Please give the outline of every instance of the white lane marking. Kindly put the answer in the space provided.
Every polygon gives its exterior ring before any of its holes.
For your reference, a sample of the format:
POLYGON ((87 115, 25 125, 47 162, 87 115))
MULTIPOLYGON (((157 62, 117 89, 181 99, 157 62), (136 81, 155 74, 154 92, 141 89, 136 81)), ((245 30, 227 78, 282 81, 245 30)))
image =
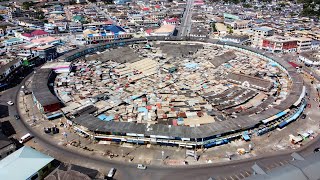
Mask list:
POLYGON ((242 173, 238 174, 242 176, 242 178, 246 178, 245 177, 242 173))

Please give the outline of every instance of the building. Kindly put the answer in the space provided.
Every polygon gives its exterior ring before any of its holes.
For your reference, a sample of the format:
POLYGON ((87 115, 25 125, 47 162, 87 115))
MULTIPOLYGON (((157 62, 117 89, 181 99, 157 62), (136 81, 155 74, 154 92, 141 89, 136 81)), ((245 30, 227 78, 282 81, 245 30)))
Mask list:
POLYGON ((232 42, 238 44, 242 44, 246 42, 250 41, 250 40, 249 36, 245 35, 227 35, 219 39, 222 41, 232 42))
POLYGON ((42 179, 52 170, 52 166, 54 158, 44 154, 28 146, 24 146, 0 161, 0 175, 1 179, 20 180, 31 180, 42 179))
POLYGON ((49 34, 48 32, 41 30, 35 30, 29 33, 21 33, 23 34, 16 33, 16 36, 20 38, 24 39, 28 41, 32 41, 30 40, 34 39, 48 36, 49 34))
POLYGON ((82 24, 81 23, 71 22, 68 24, 69 32, 82 32, 83 30, 82 24))
POLYGON ((208 36, 209 32, 209 30, 204 27, 200 25, 196 26, 198 25, 193 25, 191 28, 189 35, 189 36, 194 37, 200 37, 204 38, 208 36))
POLYGON ((33 94, 32 92, 33 99, 35 103, 39 110, 43 113, 49 113, 54 112, 60 109, 61 108, 61 104, 58 98, 53 94, 52 93, 52 87, 48 85, 50 84, 47 82, 52 82, 55 77, 55 72, 52 71, 52 69, 46 68, 42 68, 37 71, 36 72, 33 79, 32 90, 33 94))
POLYGON ((296 52, 297 50, 297 40, 294 39, 289 37, 279 36, 272 36, 267 38, 266 38, 263 40, 262 49, 272 52, 277 53, 281 53, 296 52))
POLYGON ((16 60, 12 60, 8 63, 3 66, 1 66, 0 71, 0 82, 4 81, 8 76, 22 65, 22 60, 20 59, 14 59, 16 60))
POLYGON ((110 25, 112 26, 107 26, 103 28, 105 30, 95 30, 87 29, 83 31, 83 36, 87 43, 95 43, 99 42, 110 41, 118 39, 127 39, 132 37, 132 34, 128 33, 122 28, 120 26, 110 25))
POLYGON ((298 53, 306 51, 310 51, 312 47, 311 44, 312 46, 312 39, 310 38, 302 37, 298 37, 300 38, 296 38, 297 42, 297 51, 298 53))
POLYGON ((232 21, 231 25, 233 28, 234 29, 245 29, 249 27, 250 23, 250 21, 248 20, 237 20, 233 22, 232 21))
POLYGON ((253 33, 251 41, 252 41, 252 46, 255 47, 261 48, 262 44, 264 38, 268 37, 273 36, 274 32, 274 30, 272 28, 268 27, 255 27, 257 28, 253 28, 253 33))
POLYGON ((179 19, 175 17, 173 18, 168 18, 163 21, 164 24, 168 24, 175 25, 179 24, 179 19))
POLYGON ((299 60, 300 60, 306 64, 309 65, 319 66, 320 64, 320 53, 316 51, 305 51, 307 52, 303 52, 299 54, 299 60))
POLYGON ((1 132, 0 133, 0 160, 4 158, 15 151, 16 149, 16 145, 6 136, 1 132))
POLYGON ((215 23, 215 27, 217 31, 220 36, 223 36, 227 34, 227 28, 224 24, 220 23, 215 23))
POLYGON ((4 46, 11 46, 24 43, 23 39, 19 38, 9 38, 11 39, 4 40, 3 43, 4 46))
POLYGON ((150 34, 153 36, 171 36, 175 33, 176 29, 175 25, 167 24, 162 25, 159 29, 153 30, 155 31, 150 34))

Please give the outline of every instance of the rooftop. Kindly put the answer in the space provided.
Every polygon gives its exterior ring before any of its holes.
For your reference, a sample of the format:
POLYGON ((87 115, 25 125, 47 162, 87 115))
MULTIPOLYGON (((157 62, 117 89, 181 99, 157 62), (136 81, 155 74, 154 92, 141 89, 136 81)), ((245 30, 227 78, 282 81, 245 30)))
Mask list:
POLYGON ((0 161, 0 177, 3 179, 13 179, 11 180, 18 179, 27 179, 31 176, 49 163, 55 159, 51 157, 33 149, 31 147, 25 146, 21 148, 0 161), (14 173, 12 172, 17 172, 18 169, 20 173, 14 173))

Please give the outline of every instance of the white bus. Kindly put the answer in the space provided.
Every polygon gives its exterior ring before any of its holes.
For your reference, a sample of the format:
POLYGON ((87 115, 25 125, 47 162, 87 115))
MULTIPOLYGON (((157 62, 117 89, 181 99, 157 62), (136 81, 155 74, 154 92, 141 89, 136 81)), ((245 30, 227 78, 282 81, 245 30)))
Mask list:
POLYGON ((19 141, 19 143, 24 143, 28 141, 34 137, 29 133, 28 133, 24 135, 24 137, 23 135, 19 141))

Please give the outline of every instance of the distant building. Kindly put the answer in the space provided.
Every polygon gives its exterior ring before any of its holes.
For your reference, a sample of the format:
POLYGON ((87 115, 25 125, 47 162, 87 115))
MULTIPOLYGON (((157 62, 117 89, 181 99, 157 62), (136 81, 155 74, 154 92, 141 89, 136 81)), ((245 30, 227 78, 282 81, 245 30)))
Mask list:
POLYGON ((54 158, 53 158, 27 146, 25 146, 14 152, 0 161, 0 175, 1 179, 12 180, 22 180, 26 179, 30 180, 43 179, 46 175, 52 171, 52 165, 54 158))
POLYGON ((297 43, 297 51, 298 53, 306 51, 310 51, 311 50, 312 40, 311 38, 301 37, 297 38, 296 37, 297 43))
POLYGON ((255 27, 257 28, 253 28, 253 35, 251 40, 253 48, 254 47, 256 47, 261 48, 262 46, 263 39, 265 39, 267 37, 273 36, 274 34, 274 30, 272 28, 268 27, 255 27))
POLYGON ((21 33, 16 33, 16 37, 18 37, 28 41, 31 41, 33 39, 40 38, 44 37, 49 36, 49 33, 45 31, 41 30, 35 30, 29 33, 25 33, 19 34, 21 33))
POLYGON ((237 20, 233 22, 232 21, 231 25, 233 28, 234 29, 245 29, 249 27, 250 23, 250 21, 248 20, 237 20))
POLYGON ((263 40, 262 49, 272 52, 279 53, 297 52, 297 40, 294 39, 290 37, 278 36, 272 36, 267 38, 266 38, 263 40))
POLYGON ((4 40, 3 43, 4 46, 11 46, 23 43, 24 42, 23 39, 19 38, 9 38, 11 39, 4 40))
POLYGON ((220 23, 215 23, 215 27, 217 31, 220 36, 223 36, 227 34, 227 28, 224 24, 220 23))
POLYGON ((159 29, 154 30, 151 34, 153 36, 171 36, 175 33, 176 29, 175 25, 167 24, 162 25, 159 29))
POLYGON ((179 19, 177 18, 168 18, 164 20, 163 23, 165 24, 169 24, 174 25, 179 24, 179 19))
POLYGON ((246 42, 250 41, 250 40, 249 36, 243 35, 227 35, 219 39, 222 41, 235 43, 240 44, 242 44, 246 42))
POLYGON ((308 65, 319 66, 320 64, 320 53, 317 51, 305 51, 307 52, 303 52, 299 54, 299 60, 300 60, 306 64, 308 65))
POLYGON ((132 34, 126 32, 122 27, 113 25, 111 26, 104 27, 104 30, 95 30, 87 29, 83 31, 83 36, 87 43, 94 43, 106 41, 110 41, 118 39, 124 39, 131 38, 132 36, 132 34))

